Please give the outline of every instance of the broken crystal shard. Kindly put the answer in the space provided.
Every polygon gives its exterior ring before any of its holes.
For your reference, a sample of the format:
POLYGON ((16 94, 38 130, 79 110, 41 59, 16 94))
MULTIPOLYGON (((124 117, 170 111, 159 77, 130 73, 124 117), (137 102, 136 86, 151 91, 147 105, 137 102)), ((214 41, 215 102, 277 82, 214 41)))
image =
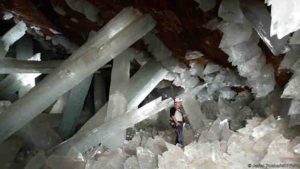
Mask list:
POLYGON ((85 99, 87 95, 92 79, 92 75, 84 80, 70 91, 68 95, 68 99, 63 111, 63 118, 58 130, 59 133, 62 138, 65 139, 69 138, 74 133, 78 123, 80 115, 82 111, 85 99))
POLYGON ((143 147, 137 147, 136 152, 137 150, 137 157, 140 168, 145 169, 153 169, 157 167, 157 156, 152 152, 148 149, 143 147))
POLYGON ((288 51, 288 47, 287 45, 289 38, 288 36, 279 39, 275 36, 270 35, 271 19, 270 15, 267 9, 263 3, 261 1, 257 0, 242 0, 241 3, 242 10, 245 16, 252 25, 253 27, 261 38, 272 52, 274 55, 278 55, 282 53, 284 53, 288 51))
POLYGON ((10 45, 14 44, 15 42, 25 35, 27 29, 26 24, 22 21, 19 22, 12 28, 2 36, 1 40, 4 44, 6 52, 7 51, 9 50, 10 45))
POLYGON ((121 149, 119 148, 109 151, 107 151, 99 155, 99 157, 95 160, 97 161, 92 160, 88 160, 86 169, 123 169, 123 165, 128 155, 121 149))
POLYGON ((291 69, 294 64, 298 61, 300 57, 298 56, 300 52, 300 47, 298 45, 294 45, 290 48, 292 49, 285 55, 283 60, 282 60, 280 64, 279 69, 291 69))
POLYGON ((158 157, 158 167, 161 169, 188 169, 187 158, 184 154, 183 150, 180 148, 174 145, 167 143, 166 144, 168 151, 164 152, 161 157, 159 154, 158 157))
POLYGON ((298 99, 299 101, 300 97, 300 85, 299 80, 300 82, 300 76, 298 75, 294 75, 288 83, 285 88, 281 96, 281 98, 285 98, 298 99))
MULTIPOLYGON (((0 114, 0 129, 1 141, 2 141, 26 124, 50 105, 60 96, 78 84, 84 79, 111 60, 113 58, 122 52, 152 29, 155 24, 155 22, 150 15, 141 16, 141 14, 135 10, 132 9, 136 15, 128 18, 132 23, 127 28, 120 32, 112 39, 108 41, 100 47, 96 39, 89 40, 96 43, 88 47, 84 45, 65 61, 54 71, 42 81, 26 95, 17 101, 4 113, 0 114), (22 112, 22 118, 18 118, 20 112, 22 112), (48 90, 48 92, 44 92, 44 90, 48 90), (79 56, 78 54, 83 54, 79 56)), ((120 15, 116 16, 120 18, 120 15)), ((91 42, 87 42, 88 45, 91 42)))
POLYGON ((207 125, 207 120, 205 116, 201 111, 201 109, 199 103, 193 96, 189 95, 188 95, 184 97, 183 100, 182 104, 184 109, 186 113, 192 117, 194 118, 190 118, 189 121, 190 122, 192 127, 194 131, 201 129, 207 125))
POLYGON ((237 23, 244 23, 246 20, 240 8, 240 1, 238 0, 223 0, 220 5, 218 12, 218 16, 224 19, 225 21, 237 23))
POLYGON ((100 21, 99 20, 98 14, 99 12, 98 8, 89 2, 84 0, 66 0, 67 5, 74 10, 81 13, 88 19, 94 22, 100 21))
POLYGON ((252 28, 248 25, 244 24, 232 23, 227 23, 221 26, 223 27, 220 28, 223 33, 223 36, 219 46, 221 48, 226 48, 231 47, 238 44, 249 40, 252 34, 252 28), (235 35, 239 34, 239 36, 237 36, 235 35))
POLYGON ((59 64, 60 66, 61 61, 27 61, 23 60, 7 59, 3 59, 1 60, 0 61, 0 74, 22 73, 39 73, 48 74, 54 70, 59 64))
POLYGON ((274 131, 278 131, 279 130, 278 126, 279 124, 273 116, 272 115, 270 116, 266 119, 263 121, 262 121, 260 125, 254 128, 253 129, 253 133, 250 135, 252 136, 256 139, 258 139, 262 137, 270 132, 274 131))
POLYGON ((271 24, 271 31, 270 36, 276 35, 280 39, 288 34, 298 30, 300 28, 299 9, 300 4, 298 0, 285 1, 273 0, 268 2, 269 7, 271 4, 271 15, 272 19, 271 24))
POLYGON ((126 145, 125 143, 123 148, 126 153, 134 155, 136 154, 136 148, 140 146, 141 144, 142 139, 140 135, 141 134, 136 134, 126 145))
POLYGON ((199 5, 200 9, 201 9, 205 12, 206 12, 214 8, 216 4, 216 0, 208 0, 210 1, 204 0, 193 0, 196 1, 199 5))
POLYGON ((56 148, 56 153, 64 153, 69 150, 71 146, 76 148, 82 153, 86 152, 89 149, 94 146, 97 146, 100 142, 104 145, 109 144, 110 138, 114 135, 116 131, 124 130, 129 127, 131 127, 135 124, 169 107, 173 104, 173 100, 171 98, 163 101, 161 101, 161 97, 151 102, 136 110, 132 110, 110 121, 105 123, 99 127, 96 128, 91 131, 87 132, 83 132, 76 134, 67 141, 63 143, 56 148))
POLYGON ((152 152, 157 155, 160 154, 162 154, 165 150, 166 152, 166 146, 165 141, 161 138, 157 136, 153 139, 151 138, 150 137, 147 141, 145 145, 145 147, 149 149, 152 152))
POLYGON ((127 159, 124 164, 124 169, 140 169, 138 161, 136 157, 134 156, 132 156, 128 158, 127 159))
POLYGON ((191 63, 190 64, 190 68, 191 66, 190 70, 189 70, 191 75, 196 76, 202 77, 203 76, 203 72, 204 70, 203 66, 193 62, 191 63))
POLYGON ((219 65, 212 63, 208 63, 205 67, 203 74, 206 75, 220 71, 221 67, 219 65))
POLYGON ((293 115, 300 114, 300 101, 296 100, 292 100, 288 113, 288 115, 293 115))
POLYGON ((198 59, 199 58, 203 56, 203 55, 204 54, 199 51, 188 51, 185 55, 185 59, 188 60, 198 59))

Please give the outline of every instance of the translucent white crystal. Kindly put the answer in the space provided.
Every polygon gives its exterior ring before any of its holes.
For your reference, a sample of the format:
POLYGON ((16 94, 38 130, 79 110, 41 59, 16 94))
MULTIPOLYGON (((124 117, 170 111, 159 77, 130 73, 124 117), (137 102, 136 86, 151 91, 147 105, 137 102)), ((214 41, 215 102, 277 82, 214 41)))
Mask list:
POLYGON ((163 43, 156 35, 152 33, 148 33, 143 39, 146 45, 148 45, 148 49, 153 56, 159 61, 161 61, 170 57, 171 57, 172 53, 171 52, 163 43))
POLYGON ((260 97, 265 96, 272 91, 273 91, 276 84, 274 72, 274 69, 272 65, 268 64, 261 69, 261 73, 259 77, 257 79, 249 80, 248 81, 249 85, 251 86, 253 94, 254 93, 256 93, 256 97, 260 97))
POLYGON ((27 29, 26 24, 22 21, 19 22, 12 28, 2 36, 1 41, 3 41, 5 48, 6 51, 8 51, 9 47, 22 37, 25 35, 27 29))
POLYGON ((190 63, 190 67, 191 67, 189 71, 190 71, 191 75, 196 76, 202 77, 203 76, 203 72, 204 70, 203 66, 200 65, 196 63, 191 62, 193 63, 190 63))
POLYGON ((217 72, 218 71, 220 71, 221 67, 219 65, 212 63, 208 63, 205 67, 203 74, 205 75, 217 72))
POLYGON ((146 148, 141 147, 137 147, 137 157, 140 168, 147 169, 153 169, 157 167, 157 156, 152 152, 148 149, 146 148))
POLYGON ((209 0, 211 1, 203 0, 195 0, 199 5, 200 9, 201 9, 205 12, 206 12, 214 8, 216 4, 216 0, 209 0))
POLYGON ((213 31, 214 30, 215 30, 222 26, 223 22, 222 22, 217 18, 215 18, 211 20, 204 24, 203 27, 213 31))
POLYGON ((193 118, 190 118, 189 121, 194 131, 198 131, 196 130, 203 128, 207 123, 205 115, 201 112, 201 109, 199 104, 193 96, 184 96, 182 104, 184 109, 187 114, 191 114, 189 115, 193 118))
POLYGON ((119 131, 125 130, 126 128, 131 127, 135 124, 169 107, 173 104, 173 99, 168 99, 161 102, 161 97, 151 102, 136 110, 132 110, 110 121, 105 123, 99 127, 96 128, 89 132, 83 132, 76 134, 66 142, 62 143, 61 145, 57 147, 57 152, 61 152, 63 153, 68 150, 70 145, 72 145, 76 148, 81 152, 85 152, 92 147, 98 145, 100 142, 104 145, 109 145, 111 137, 113 137, 119 131))
POLYGON ((165 151, 166 151, 166 148, 165 141, 161 138, 157 136, 153 139, 151 138, 150 137, 147 141, 145 145, 145 147, 149 149, 152 152, 156 154, 156 155, 161 154, 165 151))
POLYGON ((294 148, 293 146, 293 151, 298 154, 300 154, 300 144, 296 145, 294 148))
POLYGON ((237 93, 229 88, 228 87, 224 87, 226 88, 221 88, 223 89, 219 90, 220 96, 221 97, 225 99, 233 99, 237 93))
POLYGON ((293 115, 300 114, 300 102, 297 100, 292 100, 289 110, 288 114, 291 115, 293 115))
POLYGON ((300 27, 299 8, 300 2, 297 0, 286 1, 274 0, 269 0, 267 5, 271 5, 271 15, 272 19, 271 28, 271 36, 276 35, 280 39, 286 35, 299 29, 300 27))
POLYGON ((164 152, 161 157, 159 154, 158 159, 158 167, 161 169, 188 169, 187 158, 181 148, 178 147, 174 145, 167 143, 166 143, 168 151, 164 152))
POLYGON ((106 169, 122 169, 123 167, 123 165, 128 155, 121 149, 118 148, 110 151, 106 151, 106 152, 100 154, 96 161, 92 160, 89 160, 86 165, 86 168, 84 169, 99 169, 97 168, 106 169))
POLYGON ((300 31, 299 30, 295 32, 290 40, 290 44, 300 44, 300 31))
POLYGON ((188 60, 197 59, 203 56, 203 53, 199 51, 188 51, 185 55, 185 59, 188 60))
POLYGON ((79 118, 83 108, 91 83, 92 79, 92 75, 84 80, 78 85, 71 90, 68 95, 68 99, 65 105, 64 104, 63 114, 63 118, 59 127, 58 132, 59 132, 61 137, 65 139, 68 138, 74 134, 77 126, 79 122, 79 118))
POLYGON ((92 4, 87 1, 81 0, 66 0, 67 5, 74 10, 83 14, 88 19, 94 22, 100 21, 98 15, 99 11, 97 7, 96 7, 92 4))
POLYGON ((218 16, 222 18, 226 21, 230 22, 241 23, 245 22, 245 19, 243 14, 240 8, 240 4, 239 0, 223 0, 220 5, 218 13, 218 16))
POLYGON ((6 12, 3 12, 3 18, 2 16, 3 20, 9 20, 13 18, 14 17, 12 13, 8 12, 4 11, 6 12))
POLYGON ((288 36, 279 39, 275 36, 270 35, 271 19, 270 14, 265 5, 262 3, 258 1, 249 1, 245 0, 247 1, 241 1, 241 7, 244 14, 248 21, 249 21, 260 37, 271 51, 276 56, 289 50, 289 47, 287 46, 289 38, 288 36))
POLYGON ((295 46, 292 46, 291 50, 285 55, 283 60, 282 60, 280 64, 279 69, 291 69, 294 64, 298 61, 300 57, 298 56, 300 51, 300 49, 297 45, 293 45, 295 46))
POLYGON ((129 157, 125 162, 124 165, 124 169, 140 169, 137 158, 134 156, 129 157))
POLYGON ((262 137, 268 133, 272 131, 277 131, 279 130, 278 125, 279 125, 275 118, 273 116, 269 116, 268 118, 264 120, 261 124, 253 129, 253 131, 252 136, 256 139, 258 139, 262 137))
POLYGON ((221 49, 223 50, 229 55, 229 59, 228 60, 234 64, 232 65, 237 65, 237 66, 246 62, 253 58, 261 55, 262 53, 261 49, 259 48, 255 42, 251 41, 247 41, 233 46, 226 49, 221 49))
POLYGON ((252 30, 251 26, 243 24, 229 23, 225 23, 227 24, 222 25, 222 27, 220 28, 223 33, 223 36, 219 46, 221 48, 227 48, 238 44, 249 40, 252 34, 252 30), (239 36, 235 36, 238 34, 239 34, 239 36))
POLYGON ((249 60, 248 61, 241 64, 238 67, 239 74, 242 76, 247 77, 255 78, 259 76, 264 65, 265 65, 266 61, 265 57, 262 55, 258 55, 254 57, 253 57, 249 60))
POLYGON ((298 99, 299 101, 300 97, 300 82, 299 84, 300 80, 300 76, 298 75, 294 75, 288 83, 285 88, 281 96, 281 98, 287 98, 298 99))

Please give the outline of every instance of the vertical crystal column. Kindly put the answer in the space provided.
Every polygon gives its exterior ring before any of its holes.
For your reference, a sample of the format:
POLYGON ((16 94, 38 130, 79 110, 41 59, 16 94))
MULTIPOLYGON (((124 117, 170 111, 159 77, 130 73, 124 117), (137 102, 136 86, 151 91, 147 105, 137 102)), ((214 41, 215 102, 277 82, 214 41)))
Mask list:
MULTIPOLYGON (((127 101, 126 96, 128 89, 130 70, 130 66, 131 52, 130 48, 129 48, 113 60, 113 67, 111 75, 111 79, 110 90, 109 99, 105 121, 107 122, 125 113, 127 109, 127 101)), ((125 139, 126 134, 126 130, 121 130, 116 133, 115 137, 111 139, 111 141, 107 146, 107 147, 112 148, 116 148, 121 146, 125 139)))
MULTIPOLYGON (((169 72, 161 66, 161 64, 154 59, 150 59, 140 70, 133 75, 129 82, 129 87, 127 96, 128 104, 127 110, 133 109, 137 107, 146 97, 158 84, 167 74, 169 72)), ((80 132, 84 132, 89 131, 97 127, 103 123, 104 121, 105 114, 107 110, 107 104, 106 104, 78 131, 80 132)))
POLYGON ((0 115, 0 137, 2 142, 4 140, 27 123, 53 103, 56 99, 74 87, 87 77, 107 63, 122 52, 152 29, 155 25, 155 22, 150 15, 142 16, 140 12, 131 8, 129 8, 117 15, 113 21, 119 19, 119 17, 124 15, 129 17, 124 20, 129 22, 125 28, 119 29, 119 27, 113 27, 107 28, 105 25, 104 30, 110 29, 114 37, 109 37, 107 41, 103 41, 102 37, 97 36, 102 34, 101 29, 99 32, 94 38, 87 42, 88 46, 84 45, 65 61, 60 66, 44 79, 26 95, 12 104, 6 111, 0 115), (91 44, 90 42, 95 42, 91 44))
POLYGON ((75 131, 75 126, 76 128, 81 113, 83 108, 85 99, 87 95, 91 83, 92 77, 93 76, 90 76, 75 87, 69 92, 68 96, 68 100, 64 108, 63 113, 63 118, 58 130, 60 135, 63 139, 66 139, 70 137, 75 131))
POLYGON ((110 90, 108 106, 107 111, 106 121, 108 121, 124 113, 127 109, 127 101, 126 97, 128 89, 129 80, 130 60, 130 54, 131 56, 130 50, 127 50, 114 59, 113 63, 113 67, 111 75, 111 79, 110 90))
POLYGON ((190 122, 192 127, 194 131, 196 131, 204 127, 205 127, 207 120, 205 116, 201 111, 200 105, 198 101, 194 98, 195 97, 191 95, 188 95, 184 96, 182 104, 185 112, 186 112, 186 114, 190 115, 189 122, 190 122))

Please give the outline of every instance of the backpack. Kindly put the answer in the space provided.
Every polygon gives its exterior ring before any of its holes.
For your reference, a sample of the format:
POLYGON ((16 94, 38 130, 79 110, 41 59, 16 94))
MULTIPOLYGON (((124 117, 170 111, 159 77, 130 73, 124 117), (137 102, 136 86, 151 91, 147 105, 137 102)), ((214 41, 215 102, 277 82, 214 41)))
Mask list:
POLYGON ((172 128, 176 128, 176 125, 173 119, 172 120, 172 116, 174 116, 176 111, 175 107, 172 107, 170 110, 170 114, 169 123, 172 128))

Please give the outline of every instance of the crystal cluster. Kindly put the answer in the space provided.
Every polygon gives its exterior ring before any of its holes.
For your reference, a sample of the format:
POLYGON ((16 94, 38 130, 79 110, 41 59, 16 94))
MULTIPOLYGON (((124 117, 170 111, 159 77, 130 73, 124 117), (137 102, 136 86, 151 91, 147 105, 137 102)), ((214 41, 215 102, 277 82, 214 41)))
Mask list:
POLYGON ((221 5, 219 9, 219 16, 223 18, 227 22, 220 27, 220 28, 223 33, 223 37, 219 46, 223 51, 229 55, 228 60, 235 66, 237 66, 239 74, 247 79, 247 85, 252 88, 252 92, 256 94, 256 97, 261 97, 266 95, 273 90, 276 83, 275 81, 274 72, 272 65, 266 64, 266 60, 264 55, 261 50, 257 45, 259 39, 257 35, 253 31, 250 25, 246 22, 239 6, 239 1, 234 1, 224 0, 221 5), (231 13, 235 13, 237 15, 232 16, 231 13), (238 32, 239 36, 235 36, 238 32))

